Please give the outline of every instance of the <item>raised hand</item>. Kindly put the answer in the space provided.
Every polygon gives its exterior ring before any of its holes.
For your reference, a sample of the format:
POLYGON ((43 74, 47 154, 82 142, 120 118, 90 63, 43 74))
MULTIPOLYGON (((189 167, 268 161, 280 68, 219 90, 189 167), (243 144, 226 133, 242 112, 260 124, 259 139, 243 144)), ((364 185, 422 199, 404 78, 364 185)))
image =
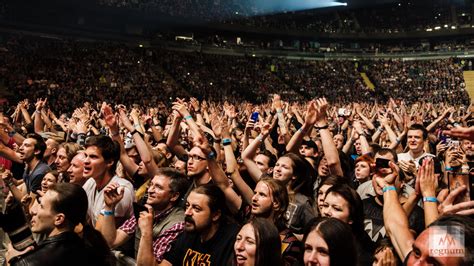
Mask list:
POLYGON ((459 203, 455 204, 454 203, 457 198, 462 196, 467 190, 467 186, 460 186, 450 192, 444 201, 438 206, 438 210, 441 215, 449 214, 470 215, 474 215, 474 200, 459 203))
POLYGON ((123 198, 124 194, 124 187, 122 187, 117 183, 114 182, 109 184, 104 188, 104 202, 105 206, 113 210, 118 203, 123 198))

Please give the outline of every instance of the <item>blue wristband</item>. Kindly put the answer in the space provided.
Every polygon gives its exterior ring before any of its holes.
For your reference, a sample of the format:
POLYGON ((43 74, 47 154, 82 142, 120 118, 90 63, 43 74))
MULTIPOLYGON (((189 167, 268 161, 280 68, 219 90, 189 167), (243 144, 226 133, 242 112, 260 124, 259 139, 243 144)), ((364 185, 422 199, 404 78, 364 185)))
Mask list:
POLYGON ((433 202, 438 203, 438 201, 436 197, 423 197, 423 202, 433 202))
POLYGON ((104 216, 112 216, 114 215, 114 211, 101 210, 100 213, 101 214, 104 216))
POLYGON ((185 121, 186 120, 194 118, 190 115, 184 117, 185 121))
POLYGON ((224 144, 229 144, 233 141, 229 138, 225 138, 222 140, 222 144, 226 145, 224 144))
POLYGON ((445 171, 454 171, 454 168, 452 167, 445 167, 445 171))
POLYGON ((211 160, 215 158, 216 158, 216 154, 212 151, 208 154, 207 158, 211 160))
POLYGON ((392 191, 390 190, 396 191, 396 188, 393 186, 387 186, 382 189, 383 193, 387 192, 388 191, 392 191))

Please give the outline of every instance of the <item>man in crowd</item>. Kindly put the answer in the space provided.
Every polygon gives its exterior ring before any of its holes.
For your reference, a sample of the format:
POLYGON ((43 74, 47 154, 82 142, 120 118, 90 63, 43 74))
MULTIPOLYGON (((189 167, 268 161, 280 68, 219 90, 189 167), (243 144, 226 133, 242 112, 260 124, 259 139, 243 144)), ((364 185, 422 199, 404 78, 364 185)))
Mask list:
MULTIPOLYGON (((150 212, 154 214, 148 229, 152 230, 151 241, 141 240, 142 236, 146 238, 149 236, 142 234, 139 226, 142 222, 137 217, 133 216, 126 221, 119 229, 115 229, 114 209, 123 197, 123 190, 117 192, 118 184, 112 183, 105 188, 104 197, 104 210, 103 215, 100 215, 97 223, 98 227, 111 248, 119 247, 132 237, 135 237, 135 255, 146 259, 151 266, 155 260, 159 264, 163 259, 163 254, 171 249, 171 244, 179 235, 184 229, 184 212, 182 208, 178 207, 178 204, 188 189, 189 182, 185 176, 176 170, 171 168, 160 168, 158 172, 151 181, 148 190, 148 197, 145 206, 151 207, 150 212)), ((134 211, 138 213, 139 209, 134 211)))
POLYGON ((73 158, 67 171, 69 178, 69 182, 72 183, 82 186, 85 184, 88 179, 84 177, 84 163, 86 156, 85 152, 83 151, 79 151, 73 158))
MULTIPOLYGON (((226 217, 225 196, 223 192, 217 186, 210 184, 206 184, 193 189, 187 198, 186 202, 185 221, 185 231, 173 244, 171 250, 164 255, 164 259, 160 265, 228 265, 233 253, 233 246, 238 229, 237 225, 228 221, 226 217)), ((151 227, 146 228, 142 228, 142 239, 145 234, 151 234, 151 227)), ((138 259, 138 265, 145 265, 138 259)))
POLYGON ((83 240, 74 231, 77 225, 84 222, 86 217, 88 204, 87 200, 87 196, 81 187, 73 184, 65 183, 60 183, 52 186, 41 199, 41 204, 36 205, 31 211, 32 218, 31 225, 31 232, 39 234, 43 234, 48 237, 39 243, 37 247, 30 247, 20 253, 12 248, 9 249, 7 256, 10 265, 101 265, 105 265, 107 255, 92 251, 92 247, 88 247, 83 240))
POLYGON ((116 165, 119 160, 120 152, 118 144, 113 141, 110 137, 101 135, 88 138, 85 145, 86 149, 85 154, 83 177, 88 178, 83 187, 87 194, 89 201, 89 206, 88 213, 91 225, 95 225, 100 214, 105 212, 104 207, 104 188, 110 183, 116 183, 124 189, 123 199, 116 206, 114 215, 116 220, 116 225, 120 226, 123 222, 132 216, 133 210, 134 191, 133 186, 128 180, 119 177, 115 174, 116 165))

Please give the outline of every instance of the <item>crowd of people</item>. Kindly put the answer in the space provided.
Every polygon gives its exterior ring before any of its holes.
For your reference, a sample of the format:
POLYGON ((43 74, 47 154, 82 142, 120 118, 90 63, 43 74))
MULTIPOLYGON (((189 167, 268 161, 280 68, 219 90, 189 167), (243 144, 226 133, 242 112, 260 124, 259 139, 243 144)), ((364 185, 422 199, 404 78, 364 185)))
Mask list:
POLYGON ((474 162, 474 105, 469 105, 460 65, 453 59, 422 61, 311 61, 174 52, 151 48, 130 48, 125 45, 12 39, 3 47, 1 57, 4 85, 16 93, 0 114, 0 201, 3 211, 0 217, 0 243, 6 248, 5 261, 10 265, 220 265, 414 265, 426 263, 442 265, 472 265, 474 261, 474 202, 469 180, 474 162), (450 235, 450 246, 432 246, 433 237, 450 235), (363 69, 376 86, 375 91, 368 89, 359 73, 363 69))
POLYGON ((262 103, 268 101, 268 95, 276 93, 290 96, 292 101, 307 100, 316 97, 326 97, 329 101, 345 103, 353 101, 370 102, 377 101, 386 102, 389 96, 409 102, 437 102, 442 101, 452 104, 468 104, 468 97, 463 79, 462 70, 465 64, 457 59, 447 59, 416 61, 384 60, 361 62, 345 60, 294 60, 282 58, 214 55, 201 53, 175 52, 154 48, 132 47, 120 44, 107 44, 98 42, 61 41, 21 38, 8 38, 0 51, 1 69, 4 86, 15 91, 11 101, 18 102, 26 98, 31 101, 47 96, 52 110, 58 113, 71 112, 69 107, 83 101, 120 103, 128 105, 139 102, 143 106, 149 107, 159 101, 163 102, 176 97, 194 97, 203 100, 262 103), (358 72, 365 72, 376 87, 371 91, 358 72))

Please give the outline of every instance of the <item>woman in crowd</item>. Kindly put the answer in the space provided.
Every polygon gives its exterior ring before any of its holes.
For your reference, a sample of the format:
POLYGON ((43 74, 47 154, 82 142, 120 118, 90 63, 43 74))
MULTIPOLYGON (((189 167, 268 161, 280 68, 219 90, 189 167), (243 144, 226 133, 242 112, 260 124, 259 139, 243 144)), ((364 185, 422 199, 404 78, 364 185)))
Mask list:
POLYGON ((277 229, 273 223, 267 219, 254 217, 247 222, 241 229, 239 233, 237 234, 234 246, 235 258, 235 265, 244 266, 264 266, 266 265, 279 266, 283 265, 281 255, 281 244, 279 234, 277 229))
POLYGON ((338 266, 357 265, 356 245, 350 228, 346 223, 334 218, 317 218, 308 225, 308 229, 304 236, 304 264, 307 266, 317 265, 322 266, 338 266))
POLYGON ((322 209, 321 215, 324 217, 332 217, 338 219, 347 224, 350 225, 353 234, 356 240, 358 252, 358 259, 361 265, 370 265, 373 253, 375 247, 373 242, 364 230, 364 217, 362 201, 356 191, 347 184, 335 184, 327 190, 322 209))

